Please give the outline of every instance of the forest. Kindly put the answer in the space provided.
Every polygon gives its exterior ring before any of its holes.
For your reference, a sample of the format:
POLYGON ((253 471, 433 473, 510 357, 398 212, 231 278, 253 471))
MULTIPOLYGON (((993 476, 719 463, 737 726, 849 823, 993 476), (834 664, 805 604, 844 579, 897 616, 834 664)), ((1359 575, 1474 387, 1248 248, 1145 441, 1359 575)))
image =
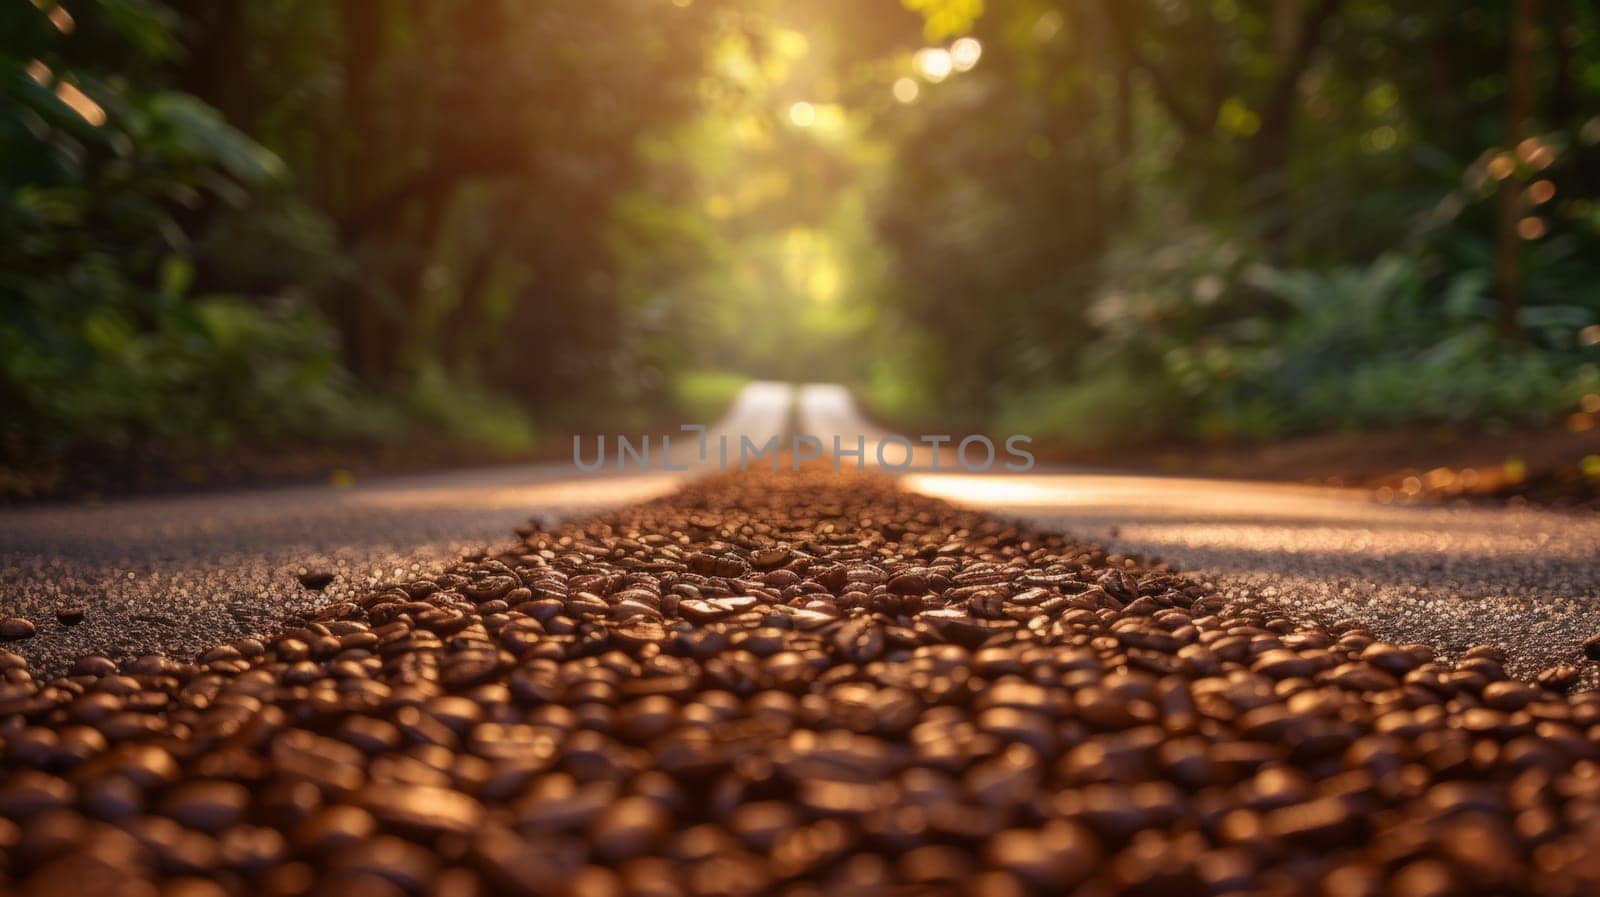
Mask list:
POLYGON ((1594 428, 1600 401, 1600 6, 1574 0, 481 0, 469 4, 418 0, 30 0, 0 10, 0 492, 27 492, 84 468, 306 451, 375 452, 384 447, 470 458, 523 457, 586 427, 651 426, 713 416, 744 377, 846 382, 881 420, 1026 433, 1076 449, 1267 440, 1303 433, 1416 425, 1594 428))

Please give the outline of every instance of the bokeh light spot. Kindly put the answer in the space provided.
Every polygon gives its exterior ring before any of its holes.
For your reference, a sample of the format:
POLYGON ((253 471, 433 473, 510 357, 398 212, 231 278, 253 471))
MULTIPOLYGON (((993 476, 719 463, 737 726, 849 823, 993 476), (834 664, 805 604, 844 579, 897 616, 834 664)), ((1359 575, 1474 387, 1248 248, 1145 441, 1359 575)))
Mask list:
POLYGON ((92 126, 101 126, 106 120, 106 114, 101 106, 68 81, 57 81, 55 91, 58 98, 92 126))
POLYGON ((953 71, 953 62, 950 51, 941 47, 926 47, 917 51, 913 58, 913 64, 917 72, 926 80, 932 83, 938 83, 946 79, 953 71))
POLYGON ((964 37, 955 41, 950 48, 950 56, 952 65, 955 71, 962 72, 971 70, 980 60, 982 53, 982 46, 980 41, 971 37, 964 37))
POLYGON ((1549 166, 1554 160, 1554 152, 1537 137, 1529 137, 1517 145, 1517 157, 1523 162, 1535 170, 1541 170, 1549 166))
POLYGON ((1059 10, 1050 10, 1040 15, 1032 29, 1032 34, 1035 40, 1041 43, 1049 41, 1060 32, 1064 23, 1064 17, 1059 10))

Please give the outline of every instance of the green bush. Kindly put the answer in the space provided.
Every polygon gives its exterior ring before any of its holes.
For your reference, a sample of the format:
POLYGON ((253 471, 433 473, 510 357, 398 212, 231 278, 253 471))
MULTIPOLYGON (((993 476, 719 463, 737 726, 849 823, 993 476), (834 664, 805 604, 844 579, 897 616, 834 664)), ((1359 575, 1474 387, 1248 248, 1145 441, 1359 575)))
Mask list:
POLYGON ((1098 450, 1169 436, 1183 426, 1179 403, 1169 380, 1159 374, 1137 374, 1111 368, 1066 385, 1044 387, 1020 394, 1004 404, 996 422, 996 431, 1005 434, 1024 434, 1042 442, 1079 449, 1098 450))
POLYGON ((686 422, 712 425, 728 411, 734 400, 750 379, 742 374, 717 371, 684 371, 674 375, 672 397, 679 413, 684 416, 686 422))
POLYGON ((0 315, 0 387, 7 409, 0 455, 13 464, 38 464, 68 452, 112 452, 154 444, 195 451, 223 450, 243 440, 345 440, 394 431, 394 411, 363 395, 341 365, 331 327, 314 309, 291 297, 254 299, 192 292, 197 275, 190 222, 196 209, 248 204, 252 192, 269 188, 283 176, 281 163, 194 97, 169 91, 142 92, 88 71, 25 69, 22 55, 0 55, 0 155, 31 163, 0 175, 0 285, 7 299, 0 315), (105 118, 67 105, 56 93, 70 82, 92 98, 105 118))
MULTIPOLYGON (((1213 441, 1261 439, 1297 433, 1433 422, 1470 422, 1488 425, 1539 425, 1554 421, 1600 384, 1596 367, 1579 344, 1578 331, 1600 320, 1600 305, 1591 289, 1535 289, 1532 295, 1564 299, 1522 308, 1523 340, 1507 340, 1498 330, 1488 273, 1422 246, 1385 254, 1368 265, 1313 269, 1269 264, 1243 242, 1189 232, 1153 251, 1128 253, 1126 263, 1112 263, 1109 281, 1089 313, 1098 339, 1081 361, 1078 379, 1065 386, 1027 392, 1006 404, 999 423, 1081 447, 1101 448, 1167 436, 1213 441)), ((1572 262, 1544 248, 1534 285, 1569 276, 1572 262)))
POLYGON ((477 454, 514 455, 532 448, 537 434, 525 411, 519 406, 486 390, 477 384, 452 376, 439 364, 424 364, 416 376, 406 400, 407 415, 420 425, 424 433, 467 448, 477 454))
MULTIPOLYGON (((306 297, 349 266, 327 217, 284 191, 285 169, 277 157, 225 122, 216 111, 188 93, 137 89, 135 80, 99 74, 94 62, 75 66, 53 52, 60 37, 26 9, 18 40, 0 53, 0 156, 19 163, 0 171, 0 393, 6 412, 0 433, 0 463, 27 470, 75 455, 99 458, 153 447, 180 457, 220 454, 243 444, 271 447, 392 441, 408 433, 497 455, 527 450, 535 434, 525 412, 426 361, 393 396, 359 384, 342 363, 336 330, 306 297), (66 103, 78 89, 100 110, 66 103)), ((130 59, 166 60, 173 51, 172 20, 157 6, 128 6, 110 25, 130 59)))

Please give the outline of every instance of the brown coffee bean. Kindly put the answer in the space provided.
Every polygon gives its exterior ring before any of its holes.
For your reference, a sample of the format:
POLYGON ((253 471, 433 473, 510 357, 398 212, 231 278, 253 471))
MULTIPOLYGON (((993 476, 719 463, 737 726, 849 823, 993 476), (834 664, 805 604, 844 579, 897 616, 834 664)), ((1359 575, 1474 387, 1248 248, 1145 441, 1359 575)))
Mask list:
POLYGON ((665 837, 671 824, 671 817, 659 803, 644 797, 626 797, 605 810, 594 823, 591 834, 594 843, 600 855, 614 862, 638 856, 649 850, 665 837))
POLYGON ((372 788, 356 798, 382 826, 404 833, 411 832, 431 836, 447 833, 464 834, 475 830, 483 817, 483 807, 470 796, 446 788, 412 785, 404 788, 372 788))
POLYGON ((678 496, 546 528, 524 527, 518 545, 471 555, 447 570, 333 603, 263 639, 244 639, 194 652, 195 662, 84 656, 59 680, 37 679, 20 656, 0 651, 0 885, 62 882, 93 865, 142 894, 208 887, 263 894, 594 894, 1037 893, 1424 895, 1474 892, 1585 893, 1585 834, 1600 817, 1600 785, 1592 774, 1600 698, 1564 694, 1580 678, 1571 667, 1541 674, 1538 688, 1507 676, 1504 653, 1479 646, 1454 664, 1347 622, 1330 626, 1259 605, 1157 566, 916 496, 872 478, 757 473, 689 484, 678 496))
POLYGON ((330 853, 370 837, 377 830, 377 822, 369 812, 359 807, 347 805, 337 805, 324 808, 300 823, 294 834, 295 845, 301 850, 314 855, 330 853))
POLYGON ((334 571, 322 568, 315 568, 301 571, 297 577, 302 586, 308 589, 318 591, 322 590, 331 584, 335 577, 334 571))
POLYGON ((249 793, 245 787, 233 782, 200 780, 187 782, 178 785, 166 795, 161 804, 162 813, 190 828, 214 832, 226 829, 237 821, 248 805, 249 793))
POLYGON ((1055 820, 1038 830, 1014 829, 1002 832, 990 840, 985 850, 986 859, 995 866, 1041 888, 1071 888, 1082 882, 1090 874, 1099 858, 1099 848, 1093 836, 1082 828, 1069 822, 1055 820))
POLYGON ((1540 671, 1536 680, 1540 686, 1558 692, 1564 692, 1576 685, 1582 674, 1577 668, 1567 664, 1557 664, 1540 671))
POLYGON ((35 770, 24 770, 11 777, 0 789, 0 817, 15 819, 29 818, 53 810, 63 809, 70 805, 75 797, 75 790, 67 781, 35 770))
POLYGON ((1600 634, 1588 638, 1583 642, 1582 646, 1585 657, 1591 660, 1600 660, 1600 634))

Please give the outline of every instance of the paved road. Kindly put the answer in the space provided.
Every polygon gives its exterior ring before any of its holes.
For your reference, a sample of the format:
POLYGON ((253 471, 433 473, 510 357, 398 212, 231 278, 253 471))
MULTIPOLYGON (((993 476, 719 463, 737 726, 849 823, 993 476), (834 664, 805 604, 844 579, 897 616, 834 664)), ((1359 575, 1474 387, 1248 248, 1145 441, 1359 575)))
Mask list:
MULTIPOLYGON (((41 625, 38 637, 8 646, 48 668, 85 651, 121 647, 127 655, 161 648, 180 652, 269 627, 286 613, 337 600, 380 580, 436 567, 462 554, 508 538, 514 526, 532 517, 548 520, 663 494, 692 473, 618 473, 613 454, 605 472, 581 476, 567 463, 398 478, 347 489, 299 488, 0 512, 0 611, 27 615, 41 625), (303 567, 328 567, 339 575, 320 596, 300 588, 294 574, 303 567), (52 612, 61 604, 84 604, 89 618, 75 629, 57 625, 52 612)), ((937 459, 923 448, 904 482, 914 489, 1081 535, 1125 552, 1152 555, 1217 583, 1225 591, 1326 619, 1360 618, 1385 637, 1453 650, 1484 642, 1506 646, 1525 675, 1553 661, 1580 662, 1579 643, 1600 630, 1600 517, 1522 510, 1386 507, 1357 492, 1303 487, 1041 469, 1027 474, 978 476, 959 473, 948 450, 937 459)), ((759 441, 788 429, 791 391, 781 384, 754 384, 710 435, 707 462, 699 462, 695 439, 673 440, 673 466, 716 465, 719 434, 759 441)), ((815 383, 798 390, 796 422, 802 432, 851 444, 861 435, 871 448, 885 433, 864 418, 841 387, 815 383)))
MULTIPOLYGON (((1386 638, 1427 643, 1446 652, 1486 643, 1508 648, 1516 671, 1529 676, 1550 663, 1567 662, 1582 666, 1581 641, 1600 632, 1600 515, 1517 509, 1386 506, 1373 502, 1365 492, 1290 485, 1040 469, 1026 474, 977 476, 959 473, 946 455, 942 473, 930 473, 927 452, 904 483, 914 490, 1025 519, 1050 529, 1075 533, 1123 552, 1153 556, 1217 583, 1224 592, 1310 614, 1324 622, 1344 618, 1362 620, 1386 638)), ((830 441, 831 435, 881 437, 883 431, 867 420, 841 388, 820 384, 800 390, 799 426, 830 441)))
POLYGON ((1514 671, 1527 676, 1552 663, 1569 662, 1582 667, 1581 641, 1600 632, 1600 518, 1526 510, 1382 506, 1353 491, 1210 480, 1081 474, 1042 474, 1013 477, 918 475, 907 482, 918 491, 1026 518, 1048 528, 1076 533, 1123 552, 1156 557, 1217 583, 1225 593, 1310 614, 1319 620, 1358 619, 1388 639, 1423 643, 1453 653, 1477 644, 1497 644, 1512 653, 1514 671))
MULTIPOLYGON (((0 616, 21 615, 36 622, 37 636, 0 646, 19 653, 43 670, 55 671, 79 654, 100 651, 131 657, 156 650, 183 653, 270 628, 286 615, 344 599, 376 583, 435 569, 461 556, 511 539, 515 528, 533 518, 547 522, 665 494, 690 474, 663 471, 660 457, 653 457, 651 472, 617 471, 615 441, 608 440, 606 466, 592 474, 580 474, 571 461, 391 478, 342 489, 314 486, 113 501, 99 506, 57 506, 0 511, 0 616), (311 568, 335 571, 335 582, 320 594, 302 588, 296 573, 311 568), (83 606, 85 621, 70 628, 55 621, 57 607, 83 606)), ((720 434, 762 440, 786 430, 793 393, 786 384, 753 383, 707 437, 713 463, 720 434)), ((698 439, 688 433, 672 442, 673 466, 698 466, 698 439)), ((595 460, 593 435, 581 447, 586 463, 595 460)))

